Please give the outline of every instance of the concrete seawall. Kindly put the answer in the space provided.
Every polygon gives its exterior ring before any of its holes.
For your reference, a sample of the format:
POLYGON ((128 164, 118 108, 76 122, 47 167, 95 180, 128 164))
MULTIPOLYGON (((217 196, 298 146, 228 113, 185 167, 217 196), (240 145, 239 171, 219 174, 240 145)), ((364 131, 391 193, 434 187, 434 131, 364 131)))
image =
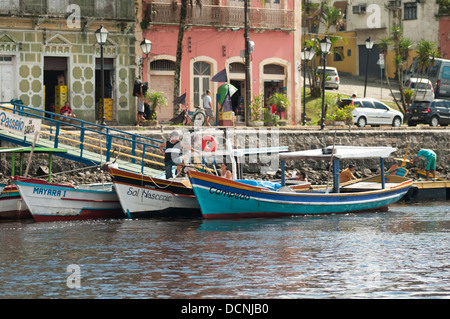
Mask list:
MULTIPOLYGON (((253 148, 271 146, 276 139, 277 146, 288 146, 290 151, 294 151, 319 148, 332 144, 339 145, 366 146, 390 146, 399 149, 386 162, 386 168, 400 163, 393 158, 403 158, 408 147, 408 158, 412 159, 422 147, 434 150, 437 155, 437 173, 450 180, 450 129, 443 127, 433 128, 426 126, 419 126, 413 128, 403 127, 395 129, 390 127, 372 128, 354 128, 350 130, 342 128, 336 130, 329 127, 322 131, 317 128, 310 127, 301 129, 288 127, 268 128, 247 128, 243 127, 231 128, 220 128, 218 132, 232 137, 234 141, 233 148, 253 148)), ((321 161, 302 161, 297 163, 287 163, 287 168, 291 170, 306 170, 310 180, 319 183, 326 178, 328 171, 328 163, 321 161)), ((120 129, 160 140, 167 140, 174 129, 181 131, 194 131, 194 127, 177 127, 163 126, 136 130, 136 127, 120 127, 120 129)), ((375 160, 355 160, 354 162, 357 166, 357 174, 361 177, 369 176, 379 172, 379 162, 375 160)), ((245 163, 244 172, 250 173, 254 177, 268 178, 273 177, 261 172, 261 162, 245 163)), ((54 172, 82 167, 77 163, 69 163, 65 160, 54 156, 54 172)), ((10 173, 10 163, 8 158, 2 154, 0 171, 3 175, 2 182, 10 173)), ((30 168, 31 176, 40 165, 45 165, 45 159, 38 159, 30 168)), ((424 161, 418 161, 415 166, 408 167, 424 169, 424 161)), ((273 164, 267 171, 275 173, 279 166, 277 162, 274 170, 273 164)), ((90 173, 82 173, 82 178, 86 179, 95 175, 90 173)), ((63 179, 67 180, 77 175, 73 173, 63 179)), ((350 163, 342 162, 341 168, 345 167, 350 163)))
MULTIPOLYGON (((400 163, 392 158, 403 158, 408 148, 408 159, 412 159, 422 147, 434 150, 437 155, 437 170, 439 175, 450 178, 450 129, 443 127, 434 128, 427 126, 419 126, 417 127, 406 127, 394 128, 388 127, 370 128, 345 128, 337 128, 327 127, 322 131, 315 127, 300 128, 290 127, 264 128, 236 127, 219 128, 223 133, 235 140, 232 145, 236 148, 251 148, 271 146, 272 133, 280 146, 288 146, 290 151, 320 148, 331 144, 340 145, 365 146, 390 146, 398 149, 390 159, 385 160, 387 169, 394 164, 400 163)), ((313 180, 322 180, 327 173, 328 164, 320 161, 311 163, 303 161, 299 163, 288 163, 287 169, 306 169, 313 180)), ((172 130, 182 130, 196 131, 191 127, 167 127, 149 128, 137 131, 139 134, 162 140, 168 139, 172 130)), ((377 172, 380 163, 376 160, 355 160, 360 177, 364 177, 377 172)), ((256 175, 262 175, 260 162, 244 164, 244 171, 256 175)), ((414 166, 409 165, 408 168, 424 168, 424 161, 418 161, 414 166)), ((344 162, 343 166, 349 164, 344 162)), ((268 176, 261 176, 267 179, 268 176)))

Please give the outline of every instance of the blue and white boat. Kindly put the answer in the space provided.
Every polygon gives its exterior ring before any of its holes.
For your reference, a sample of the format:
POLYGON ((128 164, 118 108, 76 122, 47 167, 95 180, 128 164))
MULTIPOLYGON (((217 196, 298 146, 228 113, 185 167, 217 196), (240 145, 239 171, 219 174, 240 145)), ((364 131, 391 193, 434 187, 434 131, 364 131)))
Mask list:
POLYGON ((280 153, 282 181, 280 187, 267 187, 263 185, 253 185, 245 181, 230 180, 204 173, 192 171, 187 173, 198 201, 204 218, 209 219, 258 217, 274 217, 283 216, 349 213, 376 211, 386 211, 389 205, 398 201, 405 195, 412 184, 412 180, 404 177, 383 175, 365 180, 356 180, 339 186, 339 164, 341 159, 374 158, 379 158, 382 173, 384 170, 384 159, 397 149, 389 147, 367 147, 335 146, 322 149, 294 152, 280 153), (325 160, 333 163, 333 186, 313 189, 308 184, 285 187, 284 172, 285 162, 298 160, 302 159, 325 160))
POLYGON ((95 219, 103 219, 124 218, 125 216, 116 193, 111 184, 95 184, 81 185, 76 188, 72 185, 50 183, 42 180, 34 179, 20 178, 16 177, 14 182, 17 187, 33 218, 36 222, 49 221, 65 221, 95 219))

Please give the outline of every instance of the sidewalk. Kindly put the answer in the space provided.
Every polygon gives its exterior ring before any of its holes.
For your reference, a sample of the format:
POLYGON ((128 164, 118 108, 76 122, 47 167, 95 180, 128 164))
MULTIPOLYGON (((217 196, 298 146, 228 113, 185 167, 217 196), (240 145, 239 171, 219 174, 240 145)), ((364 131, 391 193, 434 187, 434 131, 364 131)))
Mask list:
MULTIPOLYGON (((351 96, 355 91, 358 98, 363 98, 364 96, 365 77, 359 76, 344 75, 340 75, 340 86, 337 92, 342 95, 346 95, 351 96)), ((367 80, 366 95, 367 98, 372 98, 377 99, 382 101, 386 101, 393 102, 393 98, 386 82, 385 78, 383 78, 383 82, 381 86, 380 83, 381 79, 371 78, 369 77, 367 80)), ((391 85, 394 94, 399 92, 396 86, 395 80, 390 80, 391 85)))

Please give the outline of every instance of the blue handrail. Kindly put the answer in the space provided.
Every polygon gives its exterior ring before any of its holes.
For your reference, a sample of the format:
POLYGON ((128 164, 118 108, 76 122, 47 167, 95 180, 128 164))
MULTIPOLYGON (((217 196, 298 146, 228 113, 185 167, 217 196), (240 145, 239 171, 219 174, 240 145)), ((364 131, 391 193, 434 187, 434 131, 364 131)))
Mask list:
MULTIPOLYGON (((113 139, 121 140, 131 145, 131 154, 136 157, 136 150, 142 148, 142 158, 145 159, 146 151, 147 147, 158 149, 162 141, 155 139, 131 133, 114 128, 104 126, 75 118, 71 118, 55 113, 35 108, 16 102, 0 102, 0 110, 6 110, 22 116, 36 118, 49 121, 50 133, 50 141, 52 141, 52 135, 54 134, 53 148, 58 148, 59 142, 59 136, 61 124, 72 127, 80 131, 79 138, 80 152, 79 156, 83 159, 83 155, 86 133, 92 133, 99 134, 105 142, 106 152, 106 160, 109 161, 113 145, 113 139), (63 121, 59 119, 65 119, 68 121, 63 121), (14 108, 9 107, 12 105, 14 108)), ((141 171, 143 171, 145 162, 142 160, 141 171)), ((136 164, 136 159, 132 158, 131 162, 136 164)), ((27 142, 26 137, 24 137, 24 143, 27 142)))

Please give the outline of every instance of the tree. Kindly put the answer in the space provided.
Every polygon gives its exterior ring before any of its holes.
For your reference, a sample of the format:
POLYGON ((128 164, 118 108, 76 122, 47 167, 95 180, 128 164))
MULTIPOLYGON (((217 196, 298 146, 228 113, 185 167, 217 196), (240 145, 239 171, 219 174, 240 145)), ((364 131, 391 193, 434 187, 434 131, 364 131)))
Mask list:
MULTIPOLYGON (((402 30, 398 25, 391 28, 391 32, 389 37, 380 39, 378 45, 380 51, 384 56, 384 60, 387 61, 387 54, 391 45, 393 47, 394 55, 394 69, 395 78, 400 94, 400 100, 393 93, 387 70, 385 73, 386 80, 392 95, 397 106, 402 113, 405 114, 409 106, 409 102, 413 101, 415 95, 410 100, 411 94, 409 89, 404 87, 404 72, 408 67, 408 60, 413 44, 409 39, 403 37, 402 30)), ((422 39, 417 46, 418 75, 421 77, 427 78, 429 69, 433 64, 435 58, 439 56, 439 52, 436 48, 436 44, 422 39)))
MULTIPOLYGON (((173 99, 175 100, 180 94, 180 84, 181 66, 183 51, 183 43, 184 35, 186 28, 186 22, 188 7, 189 4, 192 10, 193 6, 194 8, 193 0, 181 0, 180 13, 179 27, 177 45, 176 60, 175 64, 174 77, 174 94, 173 99)), ((202 9, 202 0, 195 0, 195 4, 198 8, 202 9)), ((174 109, 174 115, 177 115, 179 111, 179 106, 175 104, 174 109)), ((178 6, 173 6, 174 10, 176 10, 178 6)))
MULTIPOLYGON (((316 33, 315 37, 305 41, 305 45, 311 47, 315 50, 315 55, 322 58, 323 56, 319 42, 319 26, 322 24, 325 28, 325 33, 329 38, 332 44, 329 54, 333 53, 333 48, 339 40, 346 42, 343 38, 330 32, 331 26, 336 26, 337 29, 344 24, 344 16, 340 10, 331 5, 329 0, 323 0, 318 4, 314 4, 307 0, 302 1, 303 18, 309 21, 310 32, 314 28, 316 33)), ((309 64, 310 70, 311 96, 320 96, 321 92, 321 82, 317 80, 315 71, 316 69, 315 61, 314 60, 309 64)), ((305 40, 306 36, 304 36, 305 40)))
POLYGON ((400 94, 400 101, 392 92, 392 88, 388 76, 387 69, 385 74, 388 85, 395 102, 399 110, 405 115, 408 108, 407 98, 406 100, 405 95, 404 80, 403 76, 404 72, 407 68, 409 54, 413 45, 409 39, 403 37, 402 27, 398 26, 393 26, 391 29, 390 37, 381 39, 378 44, 380 51, 385 57, 385 61, 390 44, 393 46, 394 56, 394 65, 395 69, 394 71, 396 83, 400 94))
MULTIPOLYGON (((421 40, 417 46, 417 71, 420 78, 428 78, 429 72, 431 68, 435 63, 435 58, 439 57, 440 55, 435 42, 425 40, 421 40)), ((415 89, 413 101, 417 94, 417 90, 415 89)), ((425 91, 424 94, 425 96, 425 91)))

